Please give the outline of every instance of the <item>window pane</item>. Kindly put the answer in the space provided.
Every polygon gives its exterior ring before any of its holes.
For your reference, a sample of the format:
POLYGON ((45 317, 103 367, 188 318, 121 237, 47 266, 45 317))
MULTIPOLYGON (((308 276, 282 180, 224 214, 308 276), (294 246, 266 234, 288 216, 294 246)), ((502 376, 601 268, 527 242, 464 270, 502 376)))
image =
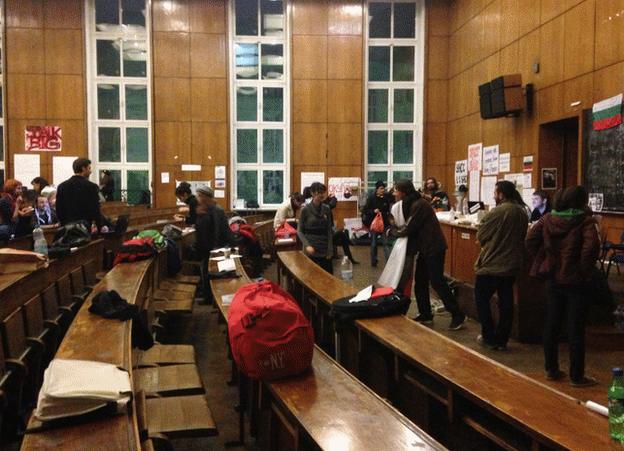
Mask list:
POLYGON ((388 89, 369 89, 368 108, 368 123, 386 123, 388 120, 388 89))
POLYGON ((248 201, 258 201, 258 197, 257 193, 258 189, 258 175, 257 171, 244 171, 239 170, 237 173, 237 199, 243 199, 247 202, 248 201))
POLYGON ((258 35, 258 7, 257 0, 236 0, 235 4, 236 24, 236 35, 242 36, 247 35, 251 35, 253 36, 258 35))
POLYGON ((262 44, 262 79, 281 79, 283 76, 283 45, 266 45, 262 44))
POLYGON ((263 171, 263 204, 279 204, 283 202, 284 176, 284 172, 280 170, 274 171, 263 171))
POLYGON ((414 123, 414 89, 394 89, 394 122, 399 123, 414 123))
POLYGON ((98 84, 97 91, 98 113, 98 119, 119 119, 120 115, 119 85, 103 84, 98 84))
POLYGON ((261 0, 262 32, 262 36, 279 36, 283 34, 283 24, 284 20, 283 7, 283 2, 280 0, 261 0))
POLYGON ((127 162, 148 162, 148 128, 126 128, 126 140, 127 162))
POLYGON ((98 76, 120 76, 119 45, 119 41, 107 40, 97 40, 97 72, 98 76))
POLYGON ((254 129, 237 129, 237 163, 257 163, 257 131, 254 129))
POLYGON ((368 171, 367 176, 367 185, 369 189, 374 189, 377 181, 380 180, 386 183, 388 182, 388 175, 386 171, 368 171))
POLYGON ((371 46, 369 49, 369 81, 390 81, 390 46, 371 46))
POLYGON ((397 46, 393 48, 393 81, 414 81, 414 46, 397 46))
POLYGON ((237 121, 257 121, 257 89, 254 87, 238 87, 236 91, 237 93, 237 121))
POLYGON ((368 164, 388 164, 388 131, 368 131, 368 164))
POLYGON ((407 179, 413 181, 413 171, 394 171, 393 174, 393 183, 401 179, 407 179))
POLYGON ((263 88, 263 120, 266 121, 279 122, 283 121, 283 88, 263 88))
POLYGON ((98 130, 98 160, 101 162, 105 161, 112 162, 120 162, 120 129, 113 127, 99 127, 98 130))
POLYGON ((395 130, 393 133, 393 164, 413 164, 413 131, 409 130, 395 130))
POLYGON ((391 3, 380 3, 377 2, 369 4, 369 38, 390 38, 391 8, 391 3))
POLYGON ((126 107, 126 119, 135 120, 147 120, 147 86, 143 85, 125 85, 126 107))
MULTIPOLYGON (((122 187, 121 178, 121 170, 108 170, 112 178, 113 184, 113 201, 121 201, 121 185, 122 187)), ((101 182, 104 170, 99 170, 99 179, 101 182)))
POLYGON ((123 0, 122 5, 122 24, 131 26, 131 30, 138 32, 145 32, 145 0, 123 0))
POLYGON ((96 14, 96 31, 111 31, 118 28, 119 23, 118 4, 116 1, 106 0, 96 0, 95 4, 96 14))
POLYGON ((124 76, 135 77, 146 77, 147 75, 146 69, 147 53, 146 45, 145 41, 129 40, 124 40, 123 42, 124 76))
POLYGON ((127 172, 127 201, 131 204, 151 204, 151 198, 149 188, 149 172, 144 170, 132 170, 127 172))
POLYGON ((279 129, 267 129, 263 131, 263 163, 281 163, 284 161, 283 154, 283 130, 279 129))
POLYGON ((258 79, 258 44, 235 44, 236 62, 236 71, 237 79, 258 79))
POLYGON ((416 3, 394 3, 394 38, 415 38, 415 19, 416 3))

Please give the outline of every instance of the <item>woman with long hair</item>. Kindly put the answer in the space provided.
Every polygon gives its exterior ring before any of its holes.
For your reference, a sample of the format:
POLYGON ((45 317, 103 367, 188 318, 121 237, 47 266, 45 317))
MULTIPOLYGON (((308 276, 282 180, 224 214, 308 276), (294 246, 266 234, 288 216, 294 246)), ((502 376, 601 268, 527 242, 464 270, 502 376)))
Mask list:
POLYGON ((330 207, 324 202, 327 197, 327 188, 323 183, 315 182, 310 185, 310 190, 312 197, 312 201, 302 209, 299 223, 297 233, 303 244, 305 254, 318 265, 332 275, 333 272, 332 256, 333 250, 333 218, 330 207))

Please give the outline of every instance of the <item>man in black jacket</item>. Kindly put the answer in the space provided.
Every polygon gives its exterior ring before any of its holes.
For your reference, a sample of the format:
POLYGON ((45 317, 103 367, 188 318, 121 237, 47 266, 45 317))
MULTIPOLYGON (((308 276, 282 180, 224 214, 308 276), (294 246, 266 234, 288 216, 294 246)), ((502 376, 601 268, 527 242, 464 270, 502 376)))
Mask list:
POLYGON ((58 187, 57 191, 56 210, 58 218, 62 225, 78 221, 86 221, 89 226, 95 221, 99 229, 102 225, 102 217, 100 211, 99 186, 88 179, 91 174, 91 160, 84 158, 78 158, 73 163, 73 167, 74 175, 69 179, 61 183, 58 187))
POLYGON ((227 245, 233 245, 235 241, 224 212, 222 208, 215 203, 213 190, 206 186, 201 186, 196 191, 198 203, 196 229, 196 247, 203 259, 208 259, 211 250, 217 249, 227 245))

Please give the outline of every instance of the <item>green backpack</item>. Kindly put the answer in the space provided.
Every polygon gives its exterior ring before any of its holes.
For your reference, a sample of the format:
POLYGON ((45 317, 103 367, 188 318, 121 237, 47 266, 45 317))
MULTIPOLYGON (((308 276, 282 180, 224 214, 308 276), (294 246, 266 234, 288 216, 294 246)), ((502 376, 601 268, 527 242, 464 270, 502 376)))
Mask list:
POLYGON ((161 233, 156 230, 149 229, 140 232, 133 238, 142 238, 149 237, 153 239, 154 244, 157 249, 161 249, 166 247, 166 242, 165 238, 161 233))

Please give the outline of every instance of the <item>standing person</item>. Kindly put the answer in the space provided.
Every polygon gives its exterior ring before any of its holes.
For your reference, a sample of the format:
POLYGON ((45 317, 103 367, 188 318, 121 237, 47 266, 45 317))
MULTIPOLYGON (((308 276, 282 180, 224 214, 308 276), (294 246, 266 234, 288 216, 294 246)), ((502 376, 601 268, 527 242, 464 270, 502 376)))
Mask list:
POLYGON ((477 234, 477 239, 482 247, 476 265, 475 300, 482 333, 476 339, 484 346, 497 350, 506 350, 513 319, 513 286, 516 278, 521 271, 524 259, 524 246, 528 225, 525 211, 518 201, 521 197, 511 181, 500 181, 495 184, 494 198, 497 206, 484 216, 480 224, 477 234), (490 300, 494 292, 498 293, 499 322, 495 328, 490 305, 490 300))
POLYGON ((208 259, 211 250, 218 249, 225 246, 234 244, 234 239, 229 226, 228 221, 223 210, 214 200, 214 192, 210 187, 202 186, 197 189, 197 199, 198 203, 197 212, 198 213, 196 225, 196 247, 204 259, 208 259))
POLYGON ((600 242, 597 227, 597 222, 588 206, 589 197, 587 191, 581 186, 573 186, 557 192, 554 201, 554 210, 543 217, 529 230, 526 242, 528 251, 534 258, 530 275, 546 279, 548 294, 543 342, 544 350, 546 377, 550 380, 559 380, 566 375, 559 369, 558 354, 558 341, 561 324, 567 312, 567 332, 570 357, 570 382, 573 387, 585 387, 595 385, 597 379, 585 376, 585 324, 588 302, 588 284, 600 251, 600 242))
POLYGON ((532 203, 534 208, 531 214, 530 218, 530 222, 536 222, 543 216, 551 211, 551 209, 548 200, 548 196, 546 192, 542 190, 536 190, 532 196, 532 203))
POLYGON ((115 185, 114 180, 110 170, 103 170, 101 175, 100 182, 100 191, 105 200, 105 201, 109 202, 114 200, 115 185))
POLYGON ((294 219, 297 213, 301 208, 304 203, 304 196, 298 192, 293 192, 289 197, 286 202, 285 202, 279 206, 274 217, 273 226, 275 230, 279 229, 289 219, 294 219))
POLYGON ((394 190, 399 192, 397 199, 403 201, 402 209, 404 216, 407 220, 406 227, 401 231, 397 232, 397 236, 408 236, 408 241, 405 268, 410 268, 412 262, 417 254, 416 267, 414 278, 414 287, 419 314, 414 320, 426 324, 433 322, 433 316, 430 303, 429 284, 432 286, 442 301, 446 309, 453 316, 448 330, 458 330, 462 328, 466 318, 459 306, 444 276, 444 263, 447 246, 444 236, 435 213, 429 201, 425 199, 415 190, 412 181, 403 179, 396 182, 394 190))
POLYGON ((330 207, 324 201, 327 197, 327 187, 323 184, 319 182, 314 182, 310 187, 310 191, 312 195, 312 201, 302 209, 297 232, 302 243, 305 254, 318 265, 330 274, 333 274, 332 254, 333 250, 333 219, 330 207))
MULTIPOLYGON (((333 254, 332 259, 338 259, 339 257, 336 252, 336 248, 339 244, 342 247, 344 255, 350 260, 352 264, 358 264, 360 263, 353 258, 350 248, 350 239, 348 230, 344 229, 337 229, 337 227, 333 227, 333 254)), ((337 205, 337 199, 334 195, 328 194, 327 198, 325 199, 324 203, 328 205, 332 211, 332 217, 333 215, 333 211, 337 205)))
POLYGON ((48 182, 45 178, 41 177, 35 177, 31 182, 33 189, 37 194, 37 195, 41 194, 42 190, 48 186, 50 186, 48 182))
POLYGON ((384 225, 384 233, 370 232, 371 240, 371 267, 377 267, 378 257, 377 243, 380 236, 381 238, 385 259, 388 260, 390 253, 390 249, 386 232, 389 226, 389 215, 393 200, 391 195, 386 192, 386 185, 383 181, 378 180, 375 185, 375 191, 369 195, 363 208, 362 217, 364 225, 369 227, 377 214, 381 213, 384 225))
POLYGON ((433 177, 429 177, 425 183, 423 197, 430 202, 432 207, 436 210, 448 211, 450 208, 450 204, 448 196, 445 192, 441 190, 441 184, 433 177))
POLYGON ((62 225, 77 221, 84 221, 88 223, 89 228, 93 222, 97 223, 98 229, 102 226, 102 217, 100 211, 99 186, 88 179, 91 174, 91 160, 84 158, 77 158, 72 165, 74 173, 72 177, 60 184, 57 189, 57 193, 56 210, 58 218, 62 225))
POLYGON ((190 226, 195 224, 197 220, 197 212, 198 200, 192 193, 190 184, 186 182, 182 182, 175 188, 175 194, 178 200, 187 204, 188 208, 188 214, 185 216, 180 214, 174 215, 174 218, 178 220, 184 220, 186 224, 190 226))

